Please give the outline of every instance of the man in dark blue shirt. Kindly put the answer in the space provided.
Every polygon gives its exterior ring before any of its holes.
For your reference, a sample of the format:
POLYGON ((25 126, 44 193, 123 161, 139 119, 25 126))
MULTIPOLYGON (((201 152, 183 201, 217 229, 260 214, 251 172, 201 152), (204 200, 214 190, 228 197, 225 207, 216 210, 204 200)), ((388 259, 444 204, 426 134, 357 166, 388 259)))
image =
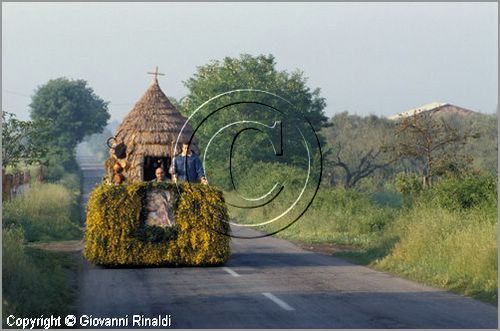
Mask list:
POLYGON ((189 150, 189 142, 183 142, 182 147, 182 153, 174 158, 173 167, 173 181, 176 182, 178 181, 199 182, 206 185, 208 182, 205 176, 205 173, 201 161, 197 155, 189 150))

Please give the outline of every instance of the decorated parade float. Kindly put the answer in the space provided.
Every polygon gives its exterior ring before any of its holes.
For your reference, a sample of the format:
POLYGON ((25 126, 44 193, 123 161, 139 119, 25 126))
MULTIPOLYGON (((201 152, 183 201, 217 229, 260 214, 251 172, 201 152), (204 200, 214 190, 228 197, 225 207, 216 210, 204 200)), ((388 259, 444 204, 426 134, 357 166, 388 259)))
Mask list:
POLYGON ((173 183, 170 179, 172 161, 177 151, 176 142, 187 140, 191 141, 190 148, 196 152, 197 147, 192 135, 192 129, 188 124, 182 129, 186 120, 168 99, 159 86, 156 71, 151 85, 117 129, 114 137, 109 139, 110 156, 106 163, 106 178, 91 193, 87 206, 84 256, 90 262, 101 265, 116 266, 144 266, 175 265, 198 266, 217 265, 226 262, 230 255, 228 214, 222 192, 208 185, 184 182, 173 183), (155 172, 160 167, 165 175, 165 180, 159 182, 155 176, 155 172))

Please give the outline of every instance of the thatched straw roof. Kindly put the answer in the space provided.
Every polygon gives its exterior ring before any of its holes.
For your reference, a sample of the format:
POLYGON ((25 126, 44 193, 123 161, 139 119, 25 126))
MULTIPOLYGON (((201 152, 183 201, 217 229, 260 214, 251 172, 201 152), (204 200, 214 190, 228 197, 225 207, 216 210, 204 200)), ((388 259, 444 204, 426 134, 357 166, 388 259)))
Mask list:
MULTIPOLYGON (((124 174, 127 180, 135 181, 139 181, 143 180, 142 171, 144 156, 164 157, 171 156, 173 146, 174 146, 179 133, 186 120, 170 101, 160 88, 156 76, 149 87, 144 94, 125 118, 116 131, 115 138, 115 144, 124 143, 127 148, 127 155, 125 159, 120 161, 125 169, 124 174)), ((184 130, 180 140, 189 140, 192 134, 192 128, 188 125, 184 130)), ((196 151, 196 146, 193 142, 191 146, 196 151)), ((113 150, 110 150, 111 157, 114 158, 113 150)))

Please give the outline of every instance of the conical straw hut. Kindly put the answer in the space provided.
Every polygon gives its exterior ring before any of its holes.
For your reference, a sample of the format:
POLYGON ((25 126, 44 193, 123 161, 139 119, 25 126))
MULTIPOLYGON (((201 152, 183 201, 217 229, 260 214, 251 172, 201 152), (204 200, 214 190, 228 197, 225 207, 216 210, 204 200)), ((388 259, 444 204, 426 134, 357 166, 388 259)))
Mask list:
MULTIPOLYGON (((168 176, 174 152, 173 150, 180 131, 186 120, 170 101, 160 88, 158 83, 156 71, 153 81, 144 94, 127 115, 116 131, 110 151, 110 157, 107 162, 108 175, 113 175, 113 167, 117 162, 122 166, 124 178, 128 182, 148 181, 154 179, 154 172, 158 166, 162 166, 168 176), (122 155, 116 156, 115 147, 121 144, 126 146, 126 152, 122 155)), ((179 143, 192 137, 192 128, 187 124, 179 139, 179 143)), ((190 147, 196 151, 196 146, 193 139, 190 147)))

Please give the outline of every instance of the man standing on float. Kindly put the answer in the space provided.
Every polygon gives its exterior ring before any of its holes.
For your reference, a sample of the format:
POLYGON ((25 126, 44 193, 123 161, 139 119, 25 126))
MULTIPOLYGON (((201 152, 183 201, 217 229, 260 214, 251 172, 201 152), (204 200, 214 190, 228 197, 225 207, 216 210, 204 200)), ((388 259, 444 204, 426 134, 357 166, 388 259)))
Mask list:
POLYGON ((174 158, 172 173, 172 178, 174 182, 181 181, 196 182, 200 182, 205 185, 208 184, 203 167, 202 163, 198 156, 193 152, 190 151, 188 141, 182 141, 182 152, 174 158))

